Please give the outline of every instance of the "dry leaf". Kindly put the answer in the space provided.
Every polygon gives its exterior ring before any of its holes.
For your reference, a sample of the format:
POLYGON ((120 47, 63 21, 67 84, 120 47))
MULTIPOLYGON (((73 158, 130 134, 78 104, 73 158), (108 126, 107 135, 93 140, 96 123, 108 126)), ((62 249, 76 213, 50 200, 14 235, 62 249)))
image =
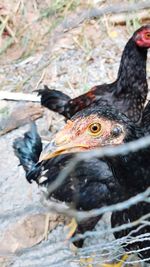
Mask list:
POLYGON ((117 37, 118 35, 117 31, 109 31, 108 33, 110 38, 112 38, 112 39, 117 37))

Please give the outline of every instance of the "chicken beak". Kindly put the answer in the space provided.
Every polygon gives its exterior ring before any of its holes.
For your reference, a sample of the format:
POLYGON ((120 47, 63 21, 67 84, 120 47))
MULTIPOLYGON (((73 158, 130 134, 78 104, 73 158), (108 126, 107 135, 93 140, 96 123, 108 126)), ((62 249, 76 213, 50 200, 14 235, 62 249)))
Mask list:
POLYGON ((49 144, 46 147, 40 157, 40 161, 47 160, 48 160, 62 154, 73 153, 82 151, 88 149, 88 146, 84 144, 80 144, 73 142, 70 141, 64 144, 65 145, 58 144, 57 140, 58 139, 54 140, 49 144))

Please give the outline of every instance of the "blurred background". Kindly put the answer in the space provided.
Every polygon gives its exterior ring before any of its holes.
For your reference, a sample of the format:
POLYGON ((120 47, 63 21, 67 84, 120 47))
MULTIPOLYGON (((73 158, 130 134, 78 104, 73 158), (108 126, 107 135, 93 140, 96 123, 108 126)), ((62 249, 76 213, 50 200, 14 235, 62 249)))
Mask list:
MULTIPOLYGON (((29 128, 28 124, 30 120, 37 120, 38 129, 42 137, 46 140, 64 125, 64 119, 60 116, 41 108, 37 95, 36 90, 41 89, 45 83, 51 88, 63 91, 74 97, 89 90, 94 84, 109 83, 115 80, 124 46, 134 31, 142 25, 150 23, 150 1, 134 0, 125 1, 117 0, 91 0, 87 1, 69 0, 42 0, 25 0, 5 0, 0 2, 0 134, 1 138, 0 153, 2 157, 0 164, 0 203, 1 207, 0 216, 0 266, 63 266, 79 266, 78 261, 68 249, 62 250, 64 218, 52 214, 50 226, 50 230, 55 230, 50 233, 47 241, 43 240, 43 232, 45 220, 44 209, 40 205, 38 188, 33 183, 32 188, 25 180, 23 170, 17 166, 18 162, 13 153, 12 144, 14 138, 21 135, 29 128), (25 93, 29 95, 29 100, 25 101, 25 93)), ((147 65, 147 72, 148 82, 150 82, 150 56, 148 56, 147 65)), ((107 222, 109 227, 108 219, 104 218, 99 226, 105 229, 107 222)))

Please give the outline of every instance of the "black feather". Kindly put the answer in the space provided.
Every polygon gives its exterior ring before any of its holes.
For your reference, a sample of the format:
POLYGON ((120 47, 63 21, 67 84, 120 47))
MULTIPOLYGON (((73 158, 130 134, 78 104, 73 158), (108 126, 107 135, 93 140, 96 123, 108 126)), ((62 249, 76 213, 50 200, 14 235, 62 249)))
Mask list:
POLYGON ((39 159, 42 149, 42 144, 41 139, 37 131, 37 128, 35 123, 32 123, 31 126, 31 130, 25 133, 23 138, 18 138, 13 142, 13 146, 15 154, 18 158, 20 161, 20 163, 23 167, 26 173, 26 176, 33 170, 35 166, 39 159))
MULTIPOLYGON (((65 181, 52 192, 49 191, 49 188, 56 179, 62 169, 67 165, 69 161, 73 159, 74 154, 64 154, 48 160, 44 160, 35 164, 35 159, 33 163, 32 151, 33 145, 29 145, 30 149, 27 149, 28 139, 29 135, 32 139, 32 134, 27 133, 24 137, 21 145, 25 149, 25 153, 16 153, 25 169, 27 163, 31 166, 28 169, 27 178, 29 181, 34 180, 40 185, 47 187, 47 198, 49 199, 53 198, 71 205, 78 210, 89 210, 102 207, 106 205, 117 203, 118 201, 122 201, 134 196, 138 193, 142 192, 150 186, 150 166, 149 162, 150 156, 150 150, 149 148, 125 155, 119 155, 115 157, 107 157, 99 159, 93 158, 78 163, 74 170, 66 177, 65 181), (40 180, 43 175, 43 171, 46 179, 44 181, 40 180), (29 161, 24 161, 23 154, 29 161), (29 157, 27 154, 29 150, 29 157)), ((126 135, 124 142, 130 141, 139 138, 139 133, 144 135, 141 129, 127 118, 126 116, 116 112, 110 108, 102 106, 99 110, 95 107, 93 111, 91 107, 86 110, 80 112, 74 117, 87 116, 96 112, 100 116, 104 116, 112 120, 114 119, 126 126, 126 135)), ((145 205, 140 204, 135 207, 122 211, 113 213, 112 220, 112 226, 120 225, 129 220, 132 221, 146 214, 150 211, 150 204, 146 203, 145 205)), ((100 217, 100 216, 82 222, 79 224, 77 232, 82 233, 88 230, 92 230, 100 217)), ((141 241, 140 246, 138 242, 128 247, 129 250, 150 247, 150 242, 141 241)), ((115 235, 117 238, 129 234, 129 231, 136 228, 131 228, 119 233, 115 235)), ((150 250, 147 249, 147 252, 141 252, 140 257, 149 257, 150 250)), ((150 231, 150 227, 146 225, 141 233, 147 233, 150 231)), ((84 240, 81 240, 75 245, 82 246, 84 240)), ((35 144, 35 140, 33 142, 30 140, 29 144, 35 144)), ((36 160, 40 154, 37 152, 36 160)), ((35 136, 33 133, 33 140, 35 136)), ((34 154, 36 150, 33 150, 34 154)))
POLYGON ((38 90, 38 95, 42 96, 41 97, 41 105, 42 105, 48 108, 51 107, 50 109, 57 112, 62 115, 67 116, 65 109, 66 105, 70 99, 70 97, 60 91, 56 90, 50 90, 45 84, 44 89, 40 90, 38 90))

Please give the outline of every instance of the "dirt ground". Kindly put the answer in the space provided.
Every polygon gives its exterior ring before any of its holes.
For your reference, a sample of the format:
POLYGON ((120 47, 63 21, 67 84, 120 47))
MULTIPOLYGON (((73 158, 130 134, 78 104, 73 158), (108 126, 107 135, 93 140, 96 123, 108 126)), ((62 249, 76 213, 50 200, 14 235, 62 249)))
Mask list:
MULTIPOLYGON (((143 23, 136 19, 129 23, 127 17, 124 25, 114 25, 110 23, 108 18, 85 20, 74 28, 65 30, 62 22, 65 19, 59 14, 74 18, 77 12, 88 7, 82 0, 80 4, 75 1, 71 1, 73 6, 71 10, 69 6, 69 1, 64 1, 64 5, 61 10, 54 9, 55 13, 47 13, 52 10, 47 8, 50 1, 43 1, 43 4, 37 1, 32 6, 28 0, 26 4, 22 1, 18 2, 23 6, 26 12, 22 20, 19 12, 20 8, 15 1, 17 11, 14 15, 14 10, 11 10, 12 7, 7 0, 5 5, 0 3, 0 14, 5 20, 9 13, 8 25, 15 34, 17 40, 12 42, 13 43, 4 50, 4 43, 11 34, 7 28, 4 35, 1 34, 0 45, 2 48, 0 51, 0 91, 9 92, 20 92, 36 94, 35 90, 41 89, 45 83, 50 87, 63 91, 73 97, 85 92, 94 85, 114 81, 118 70, 122 51, 127 41, 137 27, 143 23), (37 20, 39 13, 42 9, 42 20, 37 20), (28 27, 24 29, 26 22, 28 27)), ((0 250, 0 267, 12 266, 15 267, 27 267, 31 266, 42 267, 54 266, 76 267, 80 266, 79 260, 84 253, 84 248, 76 252, 71 249, 69 243, 65 243, 65 219, 52 213, 49 227, 50 231, 47 241, 43 239, 46 211, 41 202, 40 190, 34 183, 30 184, 26 181, 24 172, 22 168, 18 166, 18 161, 13 152, 12 143, 15 138, 23 135, 25 131, 29 129, 29 125, 27 124, 0 136, 0 143, 0 250)), ((28 121, 26 117, 22 120, 18 122, 18 118, 22 116, 21 109, 30 110, 30 105, 34 109, 29 112, 28 117, 40 118, 36 120, 39 132, 44 140, 48 138, 62 127, 65 123, 63 118, 45 109, 41 109, 38 103, 29 103, 22 101, 14 101, 0 100, 0 131, 4 133, 6 129, 14 128, 28 121), (11 115, 14 110, 13 116, 11 115)), ((112 237, 104 236, 100 241, 96 233, 95 236, 86 241, 84 247, 94 244, 98 244, 102 246, 103 242, 112 237)), ((110 227, 108 222, 109 220, 107 214, 95 229, 106 229, 110 227)), ((107 5, 109 1, 97 1, 97 3, 91 2, 90 7, 99 7, 107 5)), ((148 56, 147 65, 147 74, 148 82, 150 82, 150 56, 148 56)), ((82 266, 91 266, 90 263, 86 264, 82 261, 82 266)), ((119 1, 111 1, 110 3, 119 3, 119 1)), ((97 248, 95 254, 99 253, 97 248)))

